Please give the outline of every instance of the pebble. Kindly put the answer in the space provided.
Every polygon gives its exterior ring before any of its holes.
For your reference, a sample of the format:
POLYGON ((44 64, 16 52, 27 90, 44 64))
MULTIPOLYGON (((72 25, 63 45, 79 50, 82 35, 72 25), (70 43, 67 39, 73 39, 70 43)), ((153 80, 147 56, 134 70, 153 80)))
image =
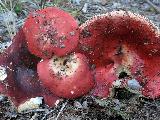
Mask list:
POLYGON ((142 89, 142 87, 136 79, 130 79, 132 80, 128 80, 127 85, 128 83, 128 87, 134 90, 139 90, 141 87, 142 89))
POLYGON ((83 107, 80 102, 76 101, 75 100, 74 105, 75 107, 80 109, 83 108, 83 107))
POLYGON ((36 98, 32 98, 22 104, 18 106, 18 111, 19 113, 24 111, 34 109, 38 109, 42 103, 42 101, 43 97, 34 97, 36 98))
POLYGON ((85 101, 82 103, 83 107, 83 108, 87 109, 88 107, 88 103, 89 102, 85 101))

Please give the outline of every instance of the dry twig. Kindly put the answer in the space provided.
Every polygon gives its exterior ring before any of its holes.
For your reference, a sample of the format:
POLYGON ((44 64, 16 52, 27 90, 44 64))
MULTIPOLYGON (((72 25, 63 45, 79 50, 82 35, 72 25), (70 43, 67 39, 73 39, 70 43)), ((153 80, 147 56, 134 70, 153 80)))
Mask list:
POLYGON ((160 12, 160 8, 152 3, 150 0, 145 0, 148 4, 152 6, 159 14, 160 12))
POLYGON ((63 104, 55 120, 58 120, 63 111, 66 106, 68 102, 67 100, 64 104, 63 102, 63 104))

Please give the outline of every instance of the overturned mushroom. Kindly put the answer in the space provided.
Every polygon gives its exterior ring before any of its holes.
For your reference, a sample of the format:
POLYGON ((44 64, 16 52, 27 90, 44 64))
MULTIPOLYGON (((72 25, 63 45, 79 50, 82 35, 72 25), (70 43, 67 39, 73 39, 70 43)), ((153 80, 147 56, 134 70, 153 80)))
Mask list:
MULTIPOLYGON (((160 68, 160 34, 158 30, 150 21, 143 17, 139 15, 124 11, 115 11, 112 12, 93 17, 92 19, 87 21, 80 26, 80 39, 78 47, 79 47, 77 51, 86 55, 89 59, 90 63, 96 66, 96 68, 105 66, 110 64, 114 64, 114 71, 118 78, 124 72, 126 76, 121 77, 127 77, 138 80, 143 87, 142 92, 145 96, 152 98, 159 97, 160 95, 159 85, 160 81, 160 74, 159 76, 160 68)), ((105 77, 108 78, 108 76, 105 77)))
POLYGON ((77 46, 79 34, 78 29, 78 25, 75 19, 68 13, 64 12, 64 11, 54 7, 47 7, 49 8, 42 9, 31 13, 25 22, 23 29, 23 30, 25 34, 29 50, 33 54, 44 59, 45 58, 51 58, 54 54, 58 56, 63 56, 71 52, 77 46))
POLYGON ((67 98, 76 98, 86 94, 93 88, 94 83, 93 78, 88 66, 87 61, 88 61, 86 57, 83 55, 78 53, 76 54, 75 54, 59 58, 55 56, 51 59, 49 60, 45 60, 39 63, 37 68, 39 77, 42 82, 44 85, 45 86, 55 94, 60 97, 67 98))
MULTIPOLYGON (((3 81, 0 81, 0 94, 3 94, 9 97, 12 101, 16 107, 20 106, 31 98, 34 97, 44 97, 44 101, 49 105, 54 105, 54 104, 58 98, 46 88, 42 86, 38 78, 36 70, 37 63, 38 63, 40 59, 30 54, 26 46, 24 33, 21 29, 14 38, 10 47, 5 50, 0 56, 0 65, 4 68, 6 69, 6 73, 7 75, 3 81), (48 98, 51 98, 52 100, 51 102, 48 98)), ((23 109, 22 107, 19 109, 23 109)))

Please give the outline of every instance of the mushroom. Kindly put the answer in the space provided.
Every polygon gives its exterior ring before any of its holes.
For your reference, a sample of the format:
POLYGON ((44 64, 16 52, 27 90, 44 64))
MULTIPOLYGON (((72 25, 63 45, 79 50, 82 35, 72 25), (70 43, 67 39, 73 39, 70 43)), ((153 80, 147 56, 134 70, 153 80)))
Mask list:
POLYGON ((23 29, 27 42, 29 51, 33 54, 44 59, 49 58, 50 58, 54 55, 59 56, 64 56, 69 53, 76 47, 78 43, 79 35, 78 25, 76 21, 70 14, 63 11, 55 7, 47 7, 49 8, 42 9, 31 13, 25 22, 23 29))
MULTIPOLYGON (((113 70, 116 76, 115 81, 117 77, 122 79, 126 77, 137 80, 143 88, 141 93, 146 96, 151 98, 155 98, 160 96, 159 84, 160 80, 160 74, 159 76, 160 68, 160 34, 158 30, 149 20, 144 17, 137 14, 132 13, 128 11, 115 11, 93 17, 80 26, 80 38, 78 48, 76 51, 85 55, 89 58, 90 64, 96 66, 96 68, 100 69, 99 67, 107 66, 108 65, 113 64, 114 68, 113 70)), ((106 81, 108 77, 106 74, 106 81)), ((113 81, 111 76, 111 81, 113 81)), ((108 82, 107 80, 104 84, 108 82)), ((105 73, 110 75, 109 73, 105 73)))
POLYGON ((117 76, 115 73, 113 64, 111 64, 104 67, 102 67, 96 68, 93 72, 93 73, 95 80, 96 84, 95 82, 95 88, 93 89, 91 94, 95 96, 101 97, 102 98, 106 98, 110 96, 111 91, 112 87, 112 83, 119 78, 117 76))
POLYGON ((0 93, 5 95, 8 96, 17 108, 27 101, 31 98, 36 97, 44 97, 44 101, 49 105, 54 105, 59 98, 52 93, 46 88, 41 84, 38 78, 36 70, 37 63, 38 63, 40 59, 38 57, 31 55, 26 46, 24 33, 23 32, 21 29, 16 35, 12 41, 12 43, 0 56, 0 66, 6 69, 6 73, 7 75, 3 81, 0 81, 0 93), (51 102, 48 98, 52 99, 52 101, 51 102))
POLYGON ((51 59, 40 62, 37 67, 38 74, 40 79, 44 85, 46 87, 52 92, 56 95, 63 98, 67 98, 71 99, 79 97, 86 94, 92 89, 94 84, 93 77, 90 70, 88 66, 87 59, 84 55, 77 53, 76 54, 72 54, 68 56, 62 57, 53 56, 51 59))

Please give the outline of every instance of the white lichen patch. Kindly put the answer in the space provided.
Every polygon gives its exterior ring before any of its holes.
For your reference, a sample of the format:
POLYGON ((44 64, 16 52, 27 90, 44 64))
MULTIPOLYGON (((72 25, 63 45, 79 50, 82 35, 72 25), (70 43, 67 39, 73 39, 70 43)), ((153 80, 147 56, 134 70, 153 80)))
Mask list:
POLYGON ((1 66, 0 67, 0 82, 4 81, 7 77, 7 75, 6 68, 1 66))
POLYGON ((42 103, 43 97, 34 97, 36 98, 32 98, 22 104, 18 106, 18 112, 22 112, 27 110, 38 109, 42 103))
POLYGON ((56 74, 56 75, 61 77, 64 76, 69 76, 75 73, 76 69, 77 70, 79 66, 79 58, 76 57, 76 55, 69 55, 71 56, 63 57, 58 57, 54 56, 50 62, 51 69, 53 70, 54 74, 56 74))

